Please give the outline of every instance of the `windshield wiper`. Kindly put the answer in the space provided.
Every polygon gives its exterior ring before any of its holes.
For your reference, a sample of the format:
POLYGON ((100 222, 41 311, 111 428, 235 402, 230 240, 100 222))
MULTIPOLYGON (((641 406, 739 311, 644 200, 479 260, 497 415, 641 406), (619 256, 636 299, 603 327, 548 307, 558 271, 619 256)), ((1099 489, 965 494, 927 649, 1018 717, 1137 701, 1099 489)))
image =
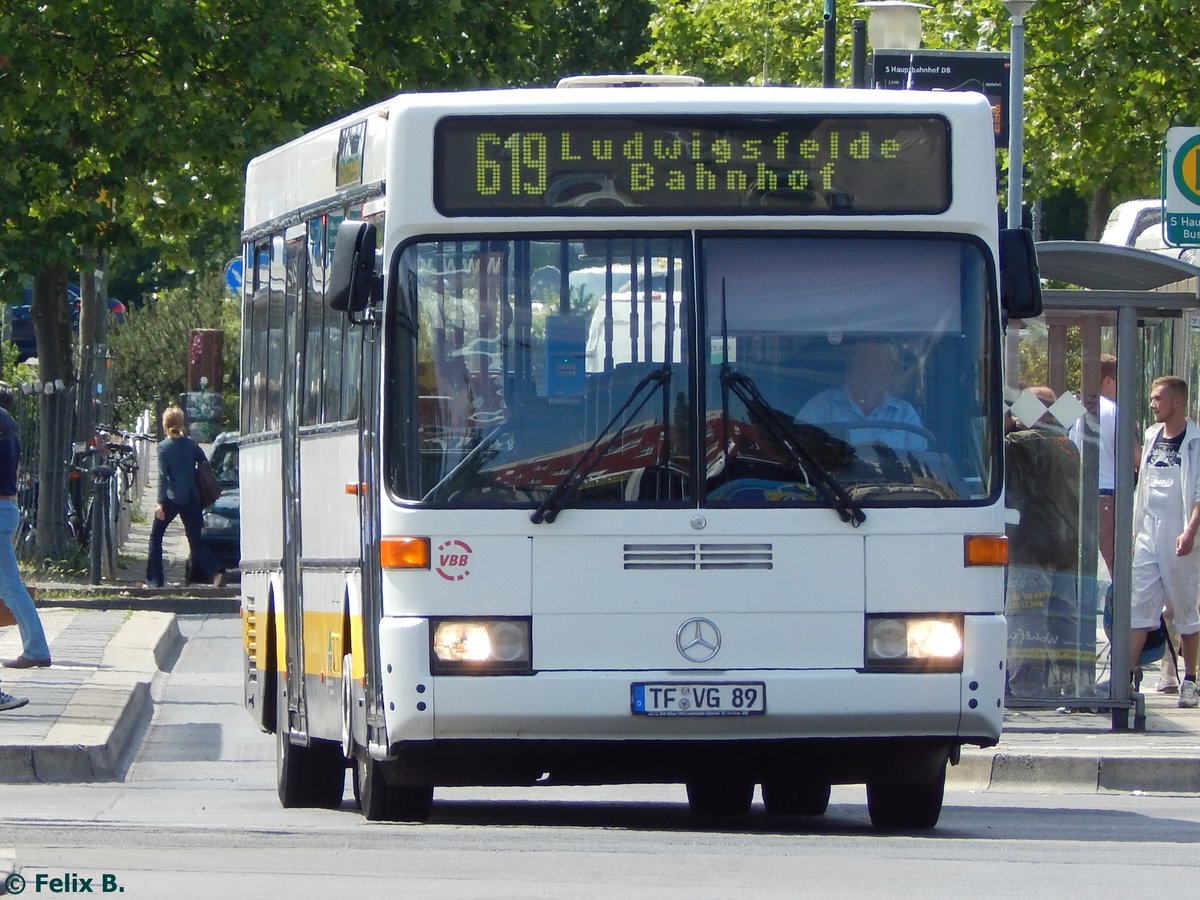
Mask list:
MULTIPOLYGON (((572 468, 556 484, 531 515, 530 519, 533 524, 553 523, 559 513, 572 499, 578 488, 607 452, 617 436, 610 439, 599 452, 595 452, 597 447, 612 430, 615 424, 624 416, 625 412, 652 383, 657 387, 668 385, 671 378, 670 362, 665 362, 663 366, 648 373, 634 387, 625 401, 572 468)), ((623 424, 621 430, 637 415, 654 394, 652 390, 647 392, 623 424)))
POLYGON ((469 451, 443 478, 438 481, 423 498, 423 502, 442 502, 453 486, 461 479, 468 476, 474 477, 495 454, 492 448, 509 426, 505 423, 494 429, 474 446, 469 451))
POLYGON ((744 404, 749 414, 786 453, 790 460, 813 485, 844 522, 849 522, 856 528, 866 520, 865 513, 836 478, 803 444, 792 440, 752 379, 742 373, 734 371, 729 364, 729 342, 726 300, 726 283, 722 278, 721 289, 721 317, 722 363, 720 369, 720 380, 722 387, 722 414, 724 423, 729 421, 728 394, 731 390, 744 404))
POLYGON ((745 374, 734 371, 726 361, 721 367, 720 378, 723 386, 738 396, 751 416, 789 457, 843 520, 857 527, 866 520, 865 512, 833 474, 800 442, 793 441, 753 381, 745 374))

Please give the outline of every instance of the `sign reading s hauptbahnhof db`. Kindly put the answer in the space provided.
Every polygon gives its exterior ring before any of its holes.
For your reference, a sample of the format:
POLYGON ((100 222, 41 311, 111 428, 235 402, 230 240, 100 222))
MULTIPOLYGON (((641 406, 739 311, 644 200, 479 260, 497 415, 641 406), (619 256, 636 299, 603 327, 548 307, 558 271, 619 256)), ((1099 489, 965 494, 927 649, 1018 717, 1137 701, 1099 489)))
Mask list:
POLYGON ((1169 243, 1179 246, 1200 246, 1200 128, 1188 127, 1174 127, 1168 129, 1164 164, 1165 214, 1166 236, 1169 243))

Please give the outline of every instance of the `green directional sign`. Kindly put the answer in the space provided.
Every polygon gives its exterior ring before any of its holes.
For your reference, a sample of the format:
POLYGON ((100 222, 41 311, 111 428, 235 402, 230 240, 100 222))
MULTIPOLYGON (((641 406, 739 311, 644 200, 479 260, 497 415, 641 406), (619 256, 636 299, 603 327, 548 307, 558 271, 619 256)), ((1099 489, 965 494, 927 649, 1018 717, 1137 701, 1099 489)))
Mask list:
POLYGON ((1200 128, 1175 127, 1168 129, 1164 162, 1164 218, 1167 242, 1179 246, 1200 246, 1200 128))

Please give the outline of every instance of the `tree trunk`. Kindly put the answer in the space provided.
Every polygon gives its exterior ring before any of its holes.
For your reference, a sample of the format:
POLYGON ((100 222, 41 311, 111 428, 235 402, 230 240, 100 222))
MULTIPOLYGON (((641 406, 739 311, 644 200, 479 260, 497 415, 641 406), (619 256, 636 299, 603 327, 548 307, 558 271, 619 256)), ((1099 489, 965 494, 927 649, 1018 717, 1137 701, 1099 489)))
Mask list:
POLYGON ((74 409, 67 386, 73 381, 70 364, 70 320, 68 307, 66 266, 58 265, 43 271, 34 278, 31 314, 37 344, 40 393, 40 452, 38 462, 39 492, 38 496, 37 547, 38 558, 63 559, 71 550, 65 521, 67 470, 74 409))
POLYGON ((76 426, 75 435, 77 440, 88 440, 92 437, 96 423, 97 385, 103 382, 105 373, 102 368, 102 362, 106 354, 107 308, 107 295, 105 287, 105 253, 84 248, 80 282, 79 361, 76 426))
POLYGON ((1111 192, 1107 185, 1096 188, 1089 200, 1088 207, 1088 215, 1087 236, 1088 240, 1095 241, 1099 239, 1107 223, 1107 219, 1113 208, 1111 192))

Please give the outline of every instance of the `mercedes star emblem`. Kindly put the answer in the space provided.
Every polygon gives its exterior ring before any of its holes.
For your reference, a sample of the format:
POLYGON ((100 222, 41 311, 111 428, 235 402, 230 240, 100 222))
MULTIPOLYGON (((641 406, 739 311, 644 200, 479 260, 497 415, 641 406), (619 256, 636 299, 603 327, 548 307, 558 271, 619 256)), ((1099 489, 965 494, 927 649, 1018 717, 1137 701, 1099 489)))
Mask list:
POLYGON ((701 663, 711 660, 719 651, 721 644, 721 633, 716 624, 707 618, 695 617, 687 620, 680 625, 676 635, 676 644, 679 651, 684 658, 692 662, 701 663))

